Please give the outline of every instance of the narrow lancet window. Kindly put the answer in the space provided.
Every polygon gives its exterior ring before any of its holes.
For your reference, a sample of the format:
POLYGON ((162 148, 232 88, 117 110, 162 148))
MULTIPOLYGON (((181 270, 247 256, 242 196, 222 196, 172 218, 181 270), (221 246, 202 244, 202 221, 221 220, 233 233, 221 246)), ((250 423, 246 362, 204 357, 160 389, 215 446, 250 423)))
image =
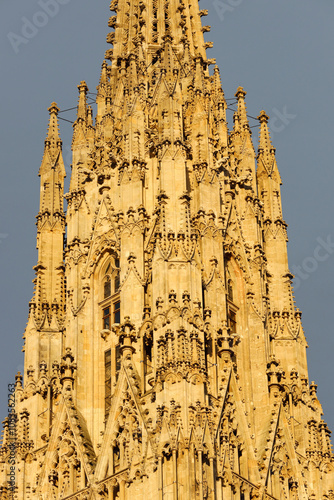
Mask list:
POLYGON ((233 287, 232 280, 228 280, 228 285, 227 289, 228 299, 231 301, 233 301, 233 287))
POLYGON ((109 330, 111 325, 111 320, 110 307, 107 307, 103 309, 103 329, 105 329, 109 330))
POLYGON ((110 259, 103 274, 101 290, 100 294, 101 298, 100 306, 102 311, 102 328, 106 330, 110 330, 113 324, 120 324, 120 298, 119 294, 120 284, 120 269, 119 267, 120 263, 118 258, 113 259, 115 260, 110 259))
POLYGON ((114 288, 115 293, 117 293, 120 286, 120 275, 118 271, 117 273, 114 280, 114 288))
POLYGON ((113 304, 114 309, 113 313, 114 319, 114 323, 120 323, 120 301, 118 301, 113 304))
POLYGON ((234 311, 230 310, 229 309, 229 313, 228 317, 229 323, 230 333, 236 333, 236 327, 237 323, 236 318, 236 314, 234 311))
POLYGON ((109 276, 104 283, 104 298, 107 298, 111 296, 111 282, 109 276))
POLYGON ((145 339, 144 342, 144 370, 146 376, 152 372, 152 343, 150 339, 145 339))

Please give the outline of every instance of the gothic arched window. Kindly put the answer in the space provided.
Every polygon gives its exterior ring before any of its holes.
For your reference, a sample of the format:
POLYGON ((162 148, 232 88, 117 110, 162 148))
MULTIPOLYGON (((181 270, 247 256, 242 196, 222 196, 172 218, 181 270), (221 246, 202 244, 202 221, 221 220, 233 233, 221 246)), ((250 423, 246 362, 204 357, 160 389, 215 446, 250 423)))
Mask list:
POLYGON ((115 293, 117 292, 120 286, 120 274, 121 273, 117 272, 114 279, 114 287, 115 293))
POLYGON ((144 349, 144 361, 143 359, 144 365, 144 371, 145 375, 150 374, 152 371, 152 353, 153 347, 151 338, 145 338, 143 347, 144 349))
POLYGON ((103 285, 102 293, 102 300, 100 304, 102 311, 102 328, 105 330, 111 330, 111 325, 120 323, 121 315, 121 308, 119 292, 120 284, 120 277, 119 258, 110 258, 110 259, 104 269, 102 281, 103 285))
POLYGON ((105 279, 104 284, 104 299, 105 299, 111 296, 111 281, 109 276, 105 279))
POLYGON ((230 333, 236 333, 237 327, 237 325, 236 312, 235 312, 231 309, 229 309, 228 314, 228 325, 230 329, 230 333))
POLYGON ((229 300, 233 301, 233 284, 231 279, 228 280, 227 289, 227 293, 229 300))

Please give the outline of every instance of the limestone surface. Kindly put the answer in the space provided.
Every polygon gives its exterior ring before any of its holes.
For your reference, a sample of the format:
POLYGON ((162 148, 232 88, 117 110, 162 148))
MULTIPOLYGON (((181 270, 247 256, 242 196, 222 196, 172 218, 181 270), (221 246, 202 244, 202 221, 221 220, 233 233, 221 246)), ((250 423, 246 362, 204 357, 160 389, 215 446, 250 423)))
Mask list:
POLYGON ((39 172, 41 184, 37 231, 38 258, 34 291, 24 338, 25 372, 16 376, 14 419, 6 419, 0 456, 0 498, 6 500, 92 499, 127 500, 334 500, 333 459, 329 434, 316 393, 317 387, 308 377, 305 340, 299 311, 295 307, 287 254, 287 227, 282 214, 279 172, 264 110, 259 117, 259 148, 256 154, 248 121, 244 88, 237 88, 233 129, 229 131, 226 118, 227 107, 216 62, 205 53, 212 44, 204 41, 203 33, 210 30, 200 20, 208 12, 199 9, 197 0, 112 0, 109 25, 113 30, 106 39, 113 46, 105 55, 96 97, 96 117, 87 102, 88 86, 81 81, 72 145, 73 160, 66 215, 63 207, 65 171, 58 125, 58 106, 52 102, 43 159, 39 172), (15 465, 9 461, 14 448, 15 465), (15 482, 8 480, 13 469, 15 482))

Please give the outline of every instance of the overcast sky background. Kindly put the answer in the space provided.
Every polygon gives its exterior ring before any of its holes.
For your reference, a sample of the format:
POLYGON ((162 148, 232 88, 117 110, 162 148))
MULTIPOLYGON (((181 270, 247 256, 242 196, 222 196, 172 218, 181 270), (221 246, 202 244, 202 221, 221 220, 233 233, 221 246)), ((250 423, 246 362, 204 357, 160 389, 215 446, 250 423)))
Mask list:
MULTIPOLYGON (((212 27, 211 33, 205 35, 206 41, 214 41, 214 47, 208 51, 208 57, 215 57, 220 68, 225 97, 232 98, 240 84, 247 92, 248 113, 256 117, 263 108, 272 118, 272 133, 282 180, 283 215, 289 226, 289 266, 294 275, 299 265, 302 278, 298 278, 295 292, 297 305, 303 312, 303 323, 308 343, 309 377, 318 384, 318 395, 324 409, 324 419, 334 431, 333 346, 334 249, 330 246, 319 254, 316 250, 320 241, 334 242, 333 213, 334 168, 333 163, 334 104, 333 100, 334 78, 333 58, 334 50, 334 0, 201 0, 200 9, 209 9, 209 16, 201 20, 212 27)), ((7 385, 13 381, 17 370, 23 370, 22 339, 32 292, 33 266, 37 263, 35 218, 39 203, 39 181, 37 174, 42 157, 50 103, 55 100, 62 110, 77 104, 77 84, 85 79, 91 91, 95 91, 105 50, 109 48, 105 40, 108 32, 109 0, 56 0, 60 11, 54 15, 40 16, 42 0, 1 1, 0 27, 1 39, 0 47, 1 89, 0 112, 1 131, 0 138, 1 169, 0 196, 0 420, 7 415, 7 385), (36 31, 24 32, 26 19, 40 25, 36 31)), ((71 123, 60 121, 64 158, 68 174, 70 170, 71 123)), ((74 111, 59 115, 73 121, 75 116, 74 111)), ((253 128, 253 136, 257 141, 257 128, 253 128)), ((232 111, 228 118, 232 125, 232 111)))

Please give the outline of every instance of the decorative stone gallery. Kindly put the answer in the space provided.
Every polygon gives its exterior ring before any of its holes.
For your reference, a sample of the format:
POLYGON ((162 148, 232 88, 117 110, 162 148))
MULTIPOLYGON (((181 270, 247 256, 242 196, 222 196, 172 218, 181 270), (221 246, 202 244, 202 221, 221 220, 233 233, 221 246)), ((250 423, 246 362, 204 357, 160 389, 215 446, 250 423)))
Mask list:
POLYGON ((65 215, 63 203, 65 170, 55 102, 51 105, 48 131, 39 175, 41 183, 40 208, 37 218, 38 263, 24 340, 25 372, 16 376, 14 438, 9 419, 4 422, 3 444, 0 453, 0 496, 2 500, 96 499, 123 500, 334 500, 333 461, 329 430, 324 422, 315 384, 308 379, 306 343, 301 323, 301 312, 295 308, 287 255, 287 227, 282 215, 279 173, 268 129, 268 117, 263 110, 259 117, 259 149, 256 155, 247 116, 244 89, 237 89, 233 130, 228 130, 226 118, 227 107, 216 62, 207 58, 203 33, 210 30, 200 22, 207 12, 199 9, 197 0, 112 0, 108 42, 114 47, 107 51, 96 95, 97 113, 87 104, 87 83, 79 84, 79 100, 72 142, 73 162, 65 215), (9 458, 13 449, 15 457, 13 466, 9 458))

